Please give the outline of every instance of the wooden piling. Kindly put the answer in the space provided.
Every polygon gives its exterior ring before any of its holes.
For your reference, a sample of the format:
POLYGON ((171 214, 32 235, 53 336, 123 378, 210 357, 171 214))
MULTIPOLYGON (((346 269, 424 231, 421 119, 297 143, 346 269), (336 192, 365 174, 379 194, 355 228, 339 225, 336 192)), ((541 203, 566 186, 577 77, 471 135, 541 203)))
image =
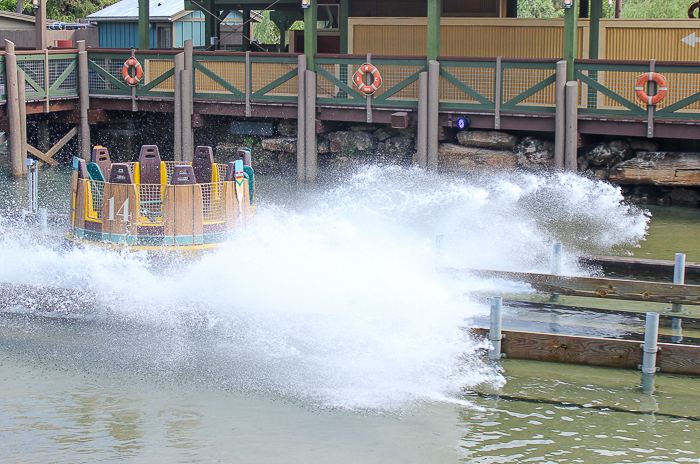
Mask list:
POLYGON ((577 119, 578 111, 577 107, 578 103, 578 81, 570 81, 566 83, 566 129, 565 156, 564 160, 565 169, 570 171, 577 172, 577 167, 578 128, 577 119))
POLYGON ((174 58, 174 124, 173 141, 174 161, 183 161, 182 138, 183 131, 182 122, 182 73, 184 69, 184 63, 185 57, 184 53, 179 53, 174 58))
POLYGON ((47 152, 51 148, 50 141, 49 122, 46 120, 40 120, 37 125, 38 133, 38 139, 37 148, 43 153, 47 152))
POLYGON ((307 69, 305 77, 305 131, 306 135, 305 144, 305 159, 306 173, 305 180, 310 182, 316 180, 317 168, 317 151, 316 128, 316 73, 307 69))
POLYGON ((182 150, 183 151, 182 160, 190 163, 194 157, 194 146, 192 125, 193 103, 193 78, 194 74, 193 55, 193 47, 192 40, 185 40, 184 47, 185 51, 184 68, 181 75, 182 89, 182 150))
POLYGON ((554 160, 554 165, 555 169, 564 170, 565 147, 566 135, 566 67, 567 63, 564 59, 556 63, 555 101, 556 106, 555 113, 555 137, 554 160))
POLYGON ((251 68, 250 51, 245 51, 245 67, 244 71, 245 83, 245 113, 246 117, 251 117, 252 112, 251 103, 251 91, 252 79, 251 68))
POLYGON ((305 105, 305 91, 306 59, 305 55, 298 55, 297 80, 298 101, 297 124, 297 176, 299 181, 306 181, 306 133, 305 124, 306 120, 305 105))
POLYGON ((418 112, 417 117, 416 154, 415 163, 422 168, 427 168, 428 162, 427 146, 428 114, 428 82, 429 78, 427 72, 423 72, 419 74, 418 112))
POLYGON ((9 122, 9 139, 8 146, 10 154, 11 164, 11 175, 16 176, 22 176, 25 172, 26 167, 22 158, 21 127, 19 109, 19 101, 17 77, 17 63, 15 53, 15 47, 14 43, 6 39, 5 42, 5 71, 7 91, 7 111, 9 122))
POLYGON ((20 123, 20 158, 23 168, 23 173, 26 174, 27 170, 26 162, 27 156, 27 146, 26 103, 26 80, 24 71, 18 67, 17 72, 18 94, 18 104, 20 123))
POLYGON ((437 170, 438 166, 438 130, 439 108, 439 92, 440 64, 436 61, 429 61, 428 103, 427 128, 427 168, 430 170, 437 170))
POLYGON ((79 52, 78 55, 78 75, 79 83, 78 87, 80 114, 80 156, 88 162, 91 156, 91 147, 90 128, 88 118, 88 112, 90 103, 89 94, 89 82, 88 59, 85 41, 81 40, 77 44, 79 52))

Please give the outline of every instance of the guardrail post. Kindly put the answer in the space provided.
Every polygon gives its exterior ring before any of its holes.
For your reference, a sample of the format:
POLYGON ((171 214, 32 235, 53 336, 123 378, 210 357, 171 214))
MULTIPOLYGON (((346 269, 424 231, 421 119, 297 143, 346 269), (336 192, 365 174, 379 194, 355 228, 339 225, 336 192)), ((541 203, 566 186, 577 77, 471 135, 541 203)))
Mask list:
POLYGON ((439 102, 440 63, 436 61, 429 61, 428 101, 427 130, 427 168, 430 170, 437 170, 438 166, 438 136, 439 102))
POLYGON ((297 118, 297 176, 299 181, 306 181, 306 130, 305 125, 306 121, 305 102, 306 104, 305 87, 306 68, 306 55, 298 55, 297 74, 298 107, 297 118))
POLYGON ((180 53, 174 56, 174 109, 173 118, 174 130, 173 139, 174 161, 183 161, 183 127, 182 122, 183 118, 182 109, 183 111, 182 90, 182 76, 184 69, 185 53, 180 53))
POLYGON ((427 139, 428 123, 428 87, 429 77, 428 72, 421 72, 419 76, 417 127, 416 144, 416 164, 420 167, 425 169, 428 165, 427 139))
POLYGON ((495 71, 494 94, 494 130, 500 130, 501 126, 500 115, 500 109, 502 97, 502 57, 498 56, 496 60, 495 71))
POLYGON ((77 41, 78 51, 78 86, 80 113, 80 155, 84 160, 89 160, 91 156, 91 146, 90 129, 88 117, 88 111, 90 103, 89 95, 88 64, 88 59, 85 40, 77 41))
POLYGON ((564 164, 566 170, 577 172, 577 158, 578 130, 577 123, 578 85, 578 81, 570 81, 566 83, 566 135, 564 164))
MULTIPOLYGON (((673 283, 679 285, 683 285, 685 282, 685 269, 686 255, 683 253, 676 253, 675 256, 674 270, 674 274, 673 283)), ((682 312, 682 304, 672 304, 672 312, 682 312)))
POLYGON ((317 151, 316 128, 316 73, 307 69, 305 79, 305 130, 306 134, 305 145, 305 174, 306 181, 313 181, 316 179, 317 167, 317 151))
POLYGON ((554 160, 554 165, 555 169, 564 170, 566 131, 566 69, 567 63, 564 59, 556 63, 555 103, 556 107, 555 114, 555 137, 554 160))
POLYGON ((492 343, 494 348, 487 353, 490 360, 499 360, 502 356, 501 352, 502 332, 502 297, 493 297, 491 300, 489 341, 492 343))
POLYGON ((643 348, 643 364, 639 366, 644 374, 654 374, 659 370, 656 366, 656 358, 658 350, 657 339, 658 341, 659 314, 654 312, 648 312, 646 315, 646 322, 644 344, 640 346, 643 348))
POLYGON ((42 207, 38 209, 39 215, 39 223, 41 232, 44 236, 48 234, 48 216, 47 209, 46 207, 42 207))
POLYGON ((22 154, 21 131, 19 103, 19 98, 17 66, 14 43, 6 39, 5 42, 5 67, 7 102, 7 111, 9 122, 9 138, 8 147, 10 152, 11 166, 11 174, 14 176, 21 176, 26 172, 26 168, 22 154))

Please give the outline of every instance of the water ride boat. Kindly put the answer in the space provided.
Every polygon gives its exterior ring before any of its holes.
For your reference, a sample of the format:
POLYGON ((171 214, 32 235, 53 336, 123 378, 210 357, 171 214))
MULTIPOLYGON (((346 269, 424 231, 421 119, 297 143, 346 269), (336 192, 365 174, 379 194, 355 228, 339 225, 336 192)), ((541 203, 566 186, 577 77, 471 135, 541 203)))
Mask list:
POLYGON ((138 162, 112 163, 107 149, 99 146, 93 149, 90 163, 76 156, 73 160, 70 223, 66 238, 75 243, 100 245, 111 248, 156 251, 171 250, 188 251, 212 248, 234 237, 237 231, 248 224, 255 207, 255 182, 254 171, 250 164, 250 150, 242 150, 241 159, 225 164, 215 164, 212 147, 197 146, 192 163, 162 161, 156 145, 141 146, 138 162))

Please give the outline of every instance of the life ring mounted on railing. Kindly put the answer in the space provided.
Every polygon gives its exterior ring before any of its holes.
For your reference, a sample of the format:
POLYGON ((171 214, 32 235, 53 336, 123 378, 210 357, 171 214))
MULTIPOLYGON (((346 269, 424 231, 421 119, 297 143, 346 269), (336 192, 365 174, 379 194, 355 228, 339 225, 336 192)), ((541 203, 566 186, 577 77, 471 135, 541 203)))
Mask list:
POLYGON ((700 13, 698 13, 698 10, 700 10, 700 2, 696 2, 691 5, 688 10, 688 18, 692 19, 696 19, 700 18, 700 13))
POLYGON ((649 105, 655 105, 665 98, 668 88, 666 78, 662 75, 655 72, 648 72, 639 77, 635 86, 636 95, 639 100, 649 105), (655 82, 658 86, 657 93, 653 96, 649 96, 645 91, 645 85, 650 81, 655 82))
POLYGON ((137 85, 140 81, 143 76, 143 70, 141 65, 137 59, 133 56, 126 60, 122 68, 123 77, 127 84, 133 86, 137 85), (132 66, 135 70, 134 75, 131 74, 131 70, 132 66))
POLYGON ((381 75, 376 67, 370 63, 364 63, 355 73, 353 79, 359 90, 364 94, 368 96, 373 94, 381 85, 382 80, 381 75), (368 72, 371 76, 371 83, 365 83, 364 78, 368 72))

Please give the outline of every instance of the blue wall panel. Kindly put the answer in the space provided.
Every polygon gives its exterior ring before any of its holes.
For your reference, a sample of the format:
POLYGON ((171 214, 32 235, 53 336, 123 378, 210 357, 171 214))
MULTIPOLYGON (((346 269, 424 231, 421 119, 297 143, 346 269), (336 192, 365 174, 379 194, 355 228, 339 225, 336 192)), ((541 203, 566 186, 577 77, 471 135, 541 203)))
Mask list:
MULTIPOLYGON (((99 38, 99 47, 106 48, 138 48, 139 36, 137 22, 101 22, 98 24, 99 38)), ((150 48, 156 48, 157 44, 157 32, 155 27, 149 29, 149 36, 150 48)))

